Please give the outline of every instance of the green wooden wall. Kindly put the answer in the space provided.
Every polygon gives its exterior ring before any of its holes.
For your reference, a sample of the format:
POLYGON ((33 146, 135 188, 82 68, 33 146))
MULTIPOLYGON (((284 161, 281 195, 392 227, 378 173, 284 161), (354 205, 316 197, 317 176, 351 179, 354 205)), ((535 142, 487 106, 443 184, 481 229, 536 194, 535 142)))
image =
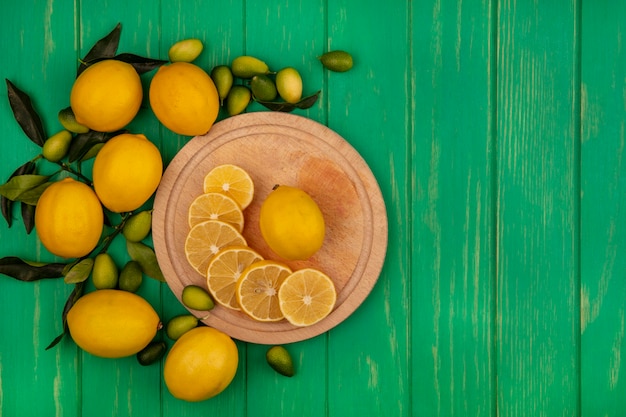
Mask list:
MULTIPOLYGON (((185 37, 200 37, 206 48, 197 63, 207 69, 243 54, 260 56, 273 68, 291 65, 302 71, 306 92, 323 91, 315 107, 297 112, 336 130, 364 156, 379 182, 389 215, 389 243, 386 262, 376 287, 361 307, 338 327, 313 339, 288 345, 296 364, 297 376, 285 379, 265 365, 265 346, 238 342, 241 363, 234 382, 222 395, 201 403, 186 403, 172 398, 162 381, 162 365, 140 367, 134 359, 106 360, 83 353, 68 339, 49 351, 44 348, 62 330, 60 313, 72 287, 56 279, 27 284, 0 275, 0 415, 5 416, 337 416, 626 416, 626 335, 626 132, 626 2, 605 0, 414 0, 298 0, 285 2, 161 0, 37 0, 4 3, 0 31, 0 74, 31 95, 50 135, 60 128, 55 114, 67 104, 79 57, 119 22, 123 25, 119 50, 165 60, 170 44, 185 37), (355 68, 343 74, 325 72, 315 58, 331 49, 346 49, 354 55, 355 68)), ((38 151, 17 126, 6 98, 0 100, 0 182, 38 151)), ((27 236, 16 212, 12 228, 0 221, 0 255, 55 262, 32 233, 27 236)), ((188 140, 160 126, 146 104, 129 128, 145 134, 161 148, 166 164, 188 140)), ((165 320, 185 311, 166 285, 147 279, 141 291, 165 320)), ((113 249, 124 262, 122 242, 113 249)), ((147 87, 152 72, 141 77, 147 87)), ((256 104, 249 111, 264 110, 256 104)))

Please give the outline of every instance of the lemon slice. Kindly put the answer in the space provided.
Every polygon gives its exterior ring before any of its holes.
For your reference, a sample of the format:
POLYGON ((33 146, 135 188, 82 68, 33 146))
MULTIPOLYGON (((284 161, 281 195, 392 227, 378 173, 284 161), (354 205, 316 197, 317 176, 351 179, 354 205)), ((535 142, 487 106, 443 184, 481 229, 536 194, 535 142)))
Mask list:
POLYGON ((243 272, 236 286, 236 296, 241 310, 247 314, 252 318, 259 321, 270 322, 279 321, 283 319, 283 315, 280 309, 278 299, 278 291, 284 279, 292 273, 290 269, 282 263, 270 260, 264 260, 252 264, 243 272))
POLYGON ((236 285, 238 280, 245 269, 254 263, 263 260, 262 256, 252 249, 246 246, 230 246, 219 251, 213 258, 209 264, 207 275, 207 286, 214 299, 221 305, 234 310, 240 310, 235 293, 236 285))
POLYGON ((254 185, 252 179, 245 170, 238 166, 230 164, 223 164, 215 167, 205 176, 203 186, 205 193, 215 192, 225 194, 234 199, 239 205, 242 210, 246 208, 252 201, 254 193, 254 185))
POLYGON ((244 218, 243 213, 237 202, 227 195, 220 193, 208 193, 199 195, 191 204, 188 211, 188 222, 190 227, 208 220, 218 220, 223 221, 232 225, 241 233, 244 225, 244 218))
POLYGON ((212 258, 224 247, 236 245, 247 245, 245 238, 239 233, 235 227, 225 222, 218 220, 208 220, 192 227, 187 236, 185 243, 185 254, 190 265, 203 276, 206 276, 208 266, 212 258))
POLYGON ((278 295, 280 309, 287 321, 296 326, 310 326, 320 321, 330 314, 336 302, 337 294, 332 280, 325 274, 315 269, 309 268, 296 271, 285 279, 279 290, 278 295))

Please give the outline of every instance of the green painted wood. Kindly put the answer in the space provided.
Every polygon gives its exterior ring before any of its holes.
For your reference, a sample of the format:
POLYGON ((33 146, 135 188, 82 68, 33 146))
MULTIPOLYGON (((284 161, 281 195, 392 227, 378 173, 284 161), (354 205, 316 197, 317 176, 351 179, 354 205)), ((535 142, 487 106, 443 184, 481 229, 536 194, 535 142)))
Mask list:
POLYGON ((498 3, 497 38, 498 42, 497 77, 497 283, 497 390, 499 415, 575 416, 579 414, 579 332, 580 320, 578 251, 579 223, 579 94, 578 87, 579 9, 576 1, 559 1, 542 4, 511 1, 498 3))
POLYGON ((479 2, 470 7, 464 2, 447 2, 431 1, 415 5, 413 12, 413 64, 412 137, 411 152, 413 156, 412 213, 413 242, 411 302, 413 407, 415 415, 493 416, 495 412, 496 373, 494 347, 495 293, 494 166, 495 138, 495 44, 494 39, 495 3, 488 1, 479 2))
MULTIPOLYGON (((255 56, 266 62, 273 72, 289 66, 296 68, 303 78, 303 95, 313 94, 324 86, 324 71, 316 57, 324 51, 326 11, 324 1, 299 0, 283 4, 273 4, 269 2, 245 2, 244 54, 255 56)), ((328 381, 327 353, 328 349, 326 334, 308 341, 293 343, 286 346, 293 358, 297 374, 292 379, 279 375, 264 363, 268 345, 248 344, 246 381, 248 388, 246 395, 246 417, 263 417, 267 415, 293 415, 308 417, 324 415, 327 407, 327 393, 322 381, 328 381), (302 381, 294 384, 295 377, 302 381)), ((323 95, 316 105, 307 110, 297 110, 293 112, 323 123, 325 115, 323 104, 326 99, 323 95)), ((260 104, 250 105, 250 111, 266 110, 260 104)))
POLYGON ((336 2, 328 2, 327 50, 341 49, 353 52, 355 64, 350 73, 327 73, 328 125, 339 133, 359 151, 378 180, 387 208, 389 223, 389 241, 386 263, 378 282, 369 296, 355 313, 342 324, 330 332, 328 348, 328 416, 365 415, 409 415, 411 411, 408 361, 409 353, 407 326, 409 298, 408 290, 410 271, 403 260, 408 259, 409 245, 408 215, 405 196, 408 192, 408 173, 409 155, 407 146, 409 134, 406 116, 408 108, 407 82, 410 76, 408 69, 410 53, 408 39, 409 9, 405 1, 388 1, 383 8, 375 1, 344 0, 336 2), (381 30, 380 22, 385 22, 385 30, 381 30), (351 349, 355 354, 345 354, 351 349))
MULTIPOLYGON (((74 399, 80 382, 78 364, 75 360, 77 350, 72 342, 61 344, 57 350, 45 351, 45 347, 62 331, 60 312, 70 291, 63 282, 51 281, 32 283, 17 282, 1 276, 0 282, 0 415, 24 415, 27 409, 29 413, 74 416, 78 411, 74 399)), ((15 4, 3 13, 7 20, 0 30, 0 52, 5 58, 2 73, 3 98, 0 102, 2 134, 0 177, 7 178, 17 167, 39 154, 40 148, 27 139, 13 118, 6 96, 5 78, 34 97, 33 104, 44 120, 44 128, 50 135, 60 129, 55 113, 66 104, 67 93, 72 77, 66 77, 67 62, 75 62, 72 1, 58 2, 61 13, 55 14, 51 5, 44 2, 15 4)), ((3 219, 0 228, 0 241, 3 256, 10 253, 33 261, 56 261, 37 241, 34 233, 27 236, 19 216, 19 207, 15 207, 13 226, 9 229, 3 219)))
POLYGON ((619 37, 624 30, 624 18, 626 11, 624 5, 599 2, 595 8, 583 3, 582 14, 583 33, 593 33, 595 36, 583 36, 581 48, 581 98, 582 102, 581 177, 581 347, 581 407, 583 416, 604 416, 619 415, 624 412, 623 394, 626 390, 624 354, 626 343, 625 339, 626 261, 624 254, 626 250, 626 191, 624 153, 625 134, 624 129, 624 98, 626 66, 624 62, 625 53, 619 37))
MULTIPOLYGON (((389 216, 389 249, 379 281, 361 307, 339 327, 310 340, 288 345, 298 373, 291 379, 275 374, 263 360, 267 346, 238 342, 241 363, 232 385, 221 396, 198 404, 173 399, 162 380, 162 364, 141 368, 133 358, 105 360, 82 353, 68 337, 50 351, 44 349, 61 330, 60 312, 72 288, 58 279, 26 284, 0 275, 0 415, 107 416, 287 415, 320 416, 620 416, 626 408, 623 358, 626 286, 623 252, 626 246, 624 143, 626 70, 621 39, 626 10, 616 2, 484 0, 470 3, 457 0, 391 1, 382 6, 372 1, 336 0, 282 2, 272 5, 242 0, 207 2, 181 0, 81 2, 66 0, 34 1, 7 5, 0 28, 0 55, 6 57, 0 73, 31 95, 50 135, 60 128, 55 114, 68 103, 78 58, 118 22, 123 24, 120 51, 166 59, 170 44, 188 36, 202 39, 206 48, 197 63, 207 70, 244 53, 261 56, 272 68, 290 64, 302 71, 306 93, 322 90, 320 101, 310 110, 295 112, 330 126, 362 153, 380 183, 389 216), (355 67, 345 75, 322 70, 315 57, 330 49, 346 49, 354 54, 355 67)), ((5 99, 0 100, 0 181, 40 150, 22 134, 5 99)), ((13 255, 37 261, 60 261, 46 252, 33 234, 25 235, 16 209, 11 229, 0 218, 0 257, 13 255)), ((173 134, 157 122, 146 101, 130 130, 143 133, 161 148, 166 164, 190 138, 173 134)), ((167 287, 147 278, 141 293, 154 305, 164 321, 186 311, 167 287)), ((121 265, 127 258, 121 240, 112 249, 121 265)), ((146 90, 153 74, 141 76, 146 90)))

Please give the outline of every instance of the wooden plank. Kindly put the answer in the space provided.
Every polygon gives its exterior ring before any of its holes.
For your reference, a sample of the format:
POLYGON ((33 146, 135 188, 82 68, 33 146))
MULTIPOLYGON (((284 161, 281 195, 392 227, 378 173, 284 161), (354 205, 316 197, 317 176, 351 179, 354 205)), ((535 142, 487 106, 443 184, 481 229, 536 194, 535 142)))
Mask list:
MULTIPOLYGON (((0 415, 26 415, 30 414, 76 416, 78 411, 75 400, 79 382, 77 378, 76 348, 67 338, 50 351, 44 349, 62 331, 61 312, 71 288, 61 280, 49 280, 32 283, 19 282, 2 275, 0 279, 0 334, 0 415)), ((0 181, 4 182, 15 169, 42 151, 25 136, 13 117, 6 95, 5 77, 30 96, 48 134, 52 134, 61 129, 56 113, 68 104, 72 75, 66 72, 67 67, 75 62, 76 56, 73 47, 73 1, 57 1, 54 5, 44 2, 17 3, 3 9, 3 24, 0 30, 0 51, 4 57, 2 97, 0 101, 0 124, 3 128, 0 150, 2 161, 0 165, 0 181)), ((27 236, 16 204, 13 211, 14 223, 9 230, 4 219, 0 219, 0 257, 17 256, 26 260, 48 262, 63 262, 50 254, 38 243, 35 231, 27 236)), ((56 169, 43 160, 38 165, 45 170, 56 169)))
POLYGON ((577 415, 579 411, 579 272, 578 268, 579 138, 578 133, 579 105, 577 57, 579 33, 577 1, 531 3, 508 0, 499 2, 497 32, 498 45, 497 168, 498 241, 497 254, 497 343, 498 413, 502 416, 531 415, 577 415))
MULTIPOLYGON (((242 54, 244 44, 243 17, 244 3, 240 0, 225 2, 192 2, 176 0, 160 0, 161 18, 159 25, 159 34, 158 38, 159 58, 168 60, 168 51, 171 45, 180 40, 188 38, 198 38, 204 43, 204 50, 194 63, 208 72, 216 65, 229 64, 233 57, 242 54)), ((226 413, 235 417, 245 415, 247 406, 246 395, 247 345, 237 341, 239 356, 239 364, 237 373, 231 385, 220 395, 207 401, 195 403, 186 402, 173 398, 162 382, 161 395, 162 412, 164 416, 201 415, 199 414, 216 415, 226 413)), ((159 130, 160 146, 165 162, 169 163, 174 156, 191 138, 175 134, 160 125, 159 130)), ((167 286, 162 285, 162 312, 164 320, 169 320, 179 314, 189 314, 167 286)), ((168 340, 170 347, 173 342, 168 340)))
POLYGON ((409 86, 410 40, 409 36, 410 2, 397 0, 386 2, 382 8, 379 2, 344 0, 328 3, 327 50, 346 50, 354 56, 354 67, 347 73, 326 72, 327 84, 325 104, 328 110, 328 126, 338 132, 359 151, 372 170, 379 183, 386 205, 389 222, 389 242, 386 261, 379 279, 371 294, 349 319, 330 332, 328 343, 328 369, 327 392, 329 416, 364 415, 411 415, 409 352, 410 266, 408 260, 411 252, 409 223, 410 165, 409 143, 411 134, 409 117, 411 92, 409 86))
MULTIPOLYGON (((325 1, 298 1, 280 4, 247 1, 245 9, 245 54, 256 56, 266 62, 274 72, 288 66, 296 68, 303 78, 303 95, 313 93, 324 86, 323 72, 316 58, 316 54, 322 50, 326 38, 325 27, 326 18, 325 1)), ((326 412, 327 395, 323 381, 327 381, 327 336, 323 334, 310 340, 286 345, 294 361, 296 376, 289 378, 279 375, 266 364, 265 356, 268 346, 248 343, 247 393, 247 412, 249 417, 257 416, 276 415, 323 416, 326 412)), ((310 117, 323 123, 325 115, 320 100, 317 105, 306 111, 297 110, 292 113, 310 117)), ((264 107, 254 103, 249 107, 250 111, 267 111, 264 107)))
MULTIPOLYGON (((116 360, 99 358, 81 351, 79 356, 81 373, 81 412, 85 415, 101 415, 134 416, 160 413, 161 405, 155 398, 160 398, 162 373, 159 364, 144 367, 139 364, 134 356, 116 360)), ((157 31, 159 12, 158 3, 143 1, 129 3, 121 0, 108 2, 106 6, 88 1, 80 2, 78 20, 77 35, 79 52, 81 57, 100 39, 111 31, 119 22, 122 26, 118 53, 132 53, 142 56, 156 58, 158 54, 157 31), (120 14, 120 9, 126 12, 120 14)), ((127 128, 133 133, 144 133, 151 141, 158 143, 157 122, 151 119, 146 107, 148 94, 144 94, 143 104, 138 115, 127 128)), ((148 300, 160 314, 160 283, 144 276, 144 281, 138 293, 148 300)), ((120 237, 115 240, 109 251, 120 269, 130 259, 126 251, 124 239, 120 237)), ((142 83, 147 86, 147 77, 142 75, 142 83)), ((90 292, 93 288, 90 283, 86 290, 90 292)))
POLYGON ((626 205, 626 164, 624 157, 626 114, 624 108, 624 92, 626 88, 626 53, 620 40, 625 30, 626 5, 622 3, 596 2, 584 2, 582 11, 581 75, 582 95, 581 199, 581 332, 581 408, 583 416, 609 416, 622 414, 626 408, 626 360, 625 318, 626 280, 626 218, 624 211, 626 205))
POLYGON ((413 197, 412 320, 411 334, 413 405, 415 415, 442 415, 495 416, 494 300, 495 270, 495 235, 493 227, 495 215, 493 184, 495 140, 495 83, 494 2, 430 1, 415 5, 413 12, 413 56, 414 76, 412 168, 414 173, 413 197))

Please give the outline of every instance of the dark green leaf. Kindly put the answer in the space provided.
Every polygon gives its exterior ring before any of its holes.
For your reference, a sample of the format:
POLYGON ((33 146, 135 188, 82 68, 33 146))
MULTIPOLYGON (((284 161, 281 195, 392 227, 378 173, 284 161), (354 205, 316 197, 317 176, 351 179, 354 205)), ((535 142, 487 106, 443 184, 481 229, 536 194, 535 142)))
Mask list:
POLYGON ((50 178, 49 176, 33 174, 25 174, 12 177, 8 182, 0 186, 0 194, 13 201, 21 201, 21 195, 26 192, 35 188, 46 182, 50 178))
POLYGON ((63 332, 58 336, 45 348, 46 350, 50 349, 58 344, 63 338, 66 333, 68 333, 67 318, 67 314, 79 298, 83 295, 84 291, 84 282, 76 284, 74 289, 68 298, 64 306, 62 313, 63 332))
POLYGON ((64 281, 68 284, 74 284, 78 283, 83 282, 88 278, 93 268, 94 262, 94 258, 85 258, 80 261, 72 267, 66 275, 64 281))
POLYGON ((90 130, 88 133, 78 134, 72 140, 68 153, 68 162, 74 162, 80 160, 96 145, 105 143, 106 142, 113 137, 128 131, 125 130, 121 130, 113 132, 101 132, 90 130))
POLYGON ((297 108, 300 109, 307 109, 313 106, 318 99, 321 92, 321 90, 310 96, 306 97, 302 99, 296 103, 278 102, 256 101, 271 110, 275 111, 286 112, 290 112, 297 108))
POLYGON ((153 59, 139 56, 134 54, 125 53, 123 54, 119 54, 113 58, 130 64, 131 64, 139 74, 143 74, 157 68, 162 65, 166 64, 169 61, 153 59))
POLYGON ((29 139, 39 146, 43 146, 46 136, 41 120, 33 106, 29 96, 18 88, 6 78, 8 97, 15 119, 29 139))
POLYGON ((25 202, 21 202, 21 214, 22 218, 27 234, 31 233, 34 227, 34 223, 35 205, 29 204, 25 202))
POLYGON ((157 260, 154 250, 152 248, 141 242, 133 242, 127 241, 127 250, 131 258, 139 263, 144 274, 152 278, 165 283, 165 279, 159 266, 157 260))
POLYGON ((41 279, 58 278, 63 277, 63 269, 66 265, 62 263, 35 263, 26 261, 16 257, 5 257, 0 259, 0 273, 21 281, 33 282, 41 279))
POLYGON ((83 59, 77 71, 77 76, 86 69, 89 63, 95 60, 100 60, 108 58, 112 58, 116 54, 119 43, 121 32, 121 25, 119 22, 110 33, 101 39, 97 41, 83 59))
MULTIPOLYGON (((12 209, 13 201, 2 195, 0 198, 0 202, 2 210, 2 214, 7 222, 9 229, 12 225, 12 209)), ((36 165, 33 161, 29 161, 24 164, 16 169, 9 178, 10 179, 18 175, 31 174, 34 172, 36 165)))
POLYGON ((28 205, 36 206, 39 198, 46 188, 53 184, 53 182, 45 182, 25 191, 19 196, 19 201, 28 205))

